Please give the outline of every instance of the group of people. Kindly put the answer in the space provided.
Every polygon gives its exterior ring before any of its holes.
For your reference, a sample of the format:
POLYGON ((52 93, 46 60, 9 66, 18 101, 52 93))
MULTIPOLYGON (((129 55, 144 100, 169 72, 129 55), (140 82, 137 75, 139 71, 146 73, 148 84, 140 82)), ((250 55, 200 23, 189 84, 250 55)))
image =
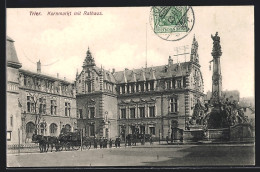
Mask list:
POLYGON ((94 148, 97 149, 98 145, 98 141, 99 143, 99 145, 100 149, 105 148, 107 148, 108 145, 110 149, 111 147, 112 149, 113 143, 114 142, 116 148, 121 146, 120 145, 121 140, 118 136, 118 139, 117 137, 115 141, 111 139, 108 140, 108 139, 104 137, 100 137, 100 139, 94 138, 94 148))

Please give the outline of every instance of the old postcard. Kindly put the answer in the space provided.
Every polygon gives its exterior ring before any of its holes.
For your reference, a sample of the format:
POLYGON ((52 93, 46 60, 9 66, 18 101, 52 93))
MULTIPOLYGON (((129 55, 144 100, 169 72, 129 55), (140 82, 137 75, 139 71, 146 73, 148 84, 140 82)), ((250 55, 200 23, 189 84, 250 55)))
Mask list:
POLYGON ((146 7, 91 7, 69 8, 7 8, 6 17, 6 32, 7 107, 6 120, 7 167, 53 167, 148 166, 174 167, 181 166, 255 166, 255 144, 254 57, 254 6, 148 6, 146 7))

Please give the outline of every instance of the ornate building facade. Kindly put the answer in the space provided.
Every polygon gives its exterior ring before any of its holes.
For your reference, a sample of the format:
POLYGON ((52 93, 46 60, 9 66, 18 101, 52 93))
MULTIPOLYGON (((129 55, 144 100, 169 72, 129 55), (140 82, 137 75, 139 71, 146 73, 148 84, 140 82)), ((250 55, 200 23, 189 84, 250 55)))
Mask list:
POLYGON ((199 98, 203 103, 203 78, 200 69, 198 50, 198 44, 195 38, 193 39, 189 61, 181 63, 174 63, 170 56, 166 65, 129 70, 117 71, 113 70, 112 72, 96 66, 95 61, 89 49, 88 48, 81 72, 76 74, 76 78, 74 83, 54 77, 48 76, 41 73, 41 68, 40 60, 37 64, 37 72, 28 71, 21 68, 15 49, 13 40, 7 37, 7 128, 7 134, 8 144, 18 143, 19 137, 21 143, 29 142, 33 133, 36 129, 38 134, 58 136, 63 126, 72 131, 76 128, 83 129, 85 136, 114 138, 120 136, 123 141, 127 134, 131 134, 135 132, 150 134, 156 137, 174 137, 175 128, 186 129, 186 123, 192 115, 194 106, 199 98))
POLYGON ((68 128, 66 130, 72 131, 77 127, 76 104, 76 94, 73 83, 57 78, 41 74, 41 67, 40 60, 37 64, 37 72, 33 72, 22 69, 15 51, 14 42, 11 38, 7 37, 6 43, 7 75, 7 144, 14 144, 18 143, 20 137, 20 143, 30 142, 33 133, 37 130, 37 133, 50 136, 58 136, 62 127, 68 128))
POLYGON ((88 49, 86 57, 84 61, 82 71, 76 75, 75 87, 76 86, 78 117, 78 127, 84 130, 86 136, 92 136, 113 138, 119 136, 123 139, 127 134, 131 134, 135 132, 150 134, 156 137, 163 137, 170 136, 174 137, 175 128, 185 129, 186 122, 192 115, 194 106, 198 99, 203 103, 203 78, 200 68, 198 50, 198 43, 194 36, 190 56, 190 61, 181 63, 174 64, 170 56, 168 60, 168 64, 161 66, 152 67, 130 70, 126 69, 123 71, 108 71, 97 67, 89 49, 88 49))

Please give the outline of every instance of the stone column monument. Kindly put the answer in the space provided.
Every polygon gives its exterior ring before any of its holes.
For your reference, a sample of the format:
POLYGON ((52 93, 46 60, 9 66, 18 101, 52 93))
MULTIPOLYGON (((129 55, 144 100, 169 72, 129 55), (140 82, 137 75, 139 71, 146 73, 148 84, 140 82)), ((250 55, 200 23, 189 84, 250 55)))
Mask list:
POLYGON ((211 104, 218 104, 220 100, 221 96, 222 88, 222 80, 221 71, 220 60, 220 56, 222 55, 220 43, 220 37, 218 36, 218 32, 216 32, 215 36, 211 35, 211 37, 213 41, 213 46, 212 53, 211 53, 213 57, 213 68, 212 85, 212 91, 211 104))

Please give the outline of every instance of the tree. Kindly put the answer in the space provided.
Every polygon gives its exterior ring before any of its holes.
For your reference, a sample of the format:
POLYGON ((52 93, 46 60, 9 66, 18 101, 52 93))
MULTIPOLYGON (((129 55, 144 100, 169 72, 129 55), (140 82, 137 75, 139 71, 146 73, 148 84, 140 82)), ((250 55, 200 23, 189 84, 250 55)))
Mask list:
POLYGON ((44 108, 39 105, 39 100, 44 98, 39 93, 35 92, 29 92, 30 100, 28 101, 27 99, 27 103, 30 103, 30 105, 27 104, 27 108, 30 108, 30 110, 35 116, 35 134, 38 134, 39 132, 41 119, 42 119, 43 110, 41 109, 44 108))

